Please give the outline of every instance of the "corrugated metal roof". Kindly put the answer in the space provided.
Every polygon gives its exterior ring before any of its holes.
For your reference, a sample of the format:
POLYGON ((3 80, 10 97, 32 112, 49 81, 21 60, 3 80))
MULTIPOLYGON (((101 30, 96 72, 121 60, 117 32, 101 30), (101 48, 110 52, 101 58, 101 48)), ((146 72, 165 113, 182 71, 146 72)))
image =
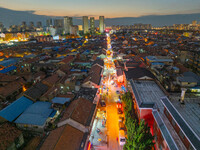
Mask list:
POLYGON ((11 66, 9 67, 4 69, 0 71, 0 73, 6 73, 14 70, 18 68, 15 66, 11 66))
POLYGON ((193 146, 197 149, 199 149, 200 147, 200 142, 199 137, 196 136, 194 132, 183 119, 180 115, 175 108, 168 99, 169 98, 164 97, 162 98, 161 99, 161 100, 169 112, 173 117, 183 131, 186 136, 193 146))
POLYGON ((54 110, 55 109, 51 109, 51 103, 49 102, 37 102, 35 103, 28 108, 27 107, 26 111, 14 122, 20 124, 25 124, 36 125, 43 126, 48 118, 52 113, 54 110))
POLYGON ((168 130, 160 116, 157 110, 152 112, 155 119, 157 123, 157 124, 159 127, 162 134, 165 139, 166 143, 167 141, 167 145, 168 145, 170 150, 178 150, 177 145, 175 143, 168 130))
POLYGON ((70 102, 71 98, 60 97, 56 97, 52 99, 52 103, 63 104, 67 103, 65 102, 70 102))
POLYGON ((32 103, 34 102, 29 99, 23 96, 22 97, 18 99, 8 106, 2 110, 0 112, 0 116, 11 122, 14 120, 21 114, 31 105, 34 104, 32 103))
POLYGON ((0 66, 1 65, 5 67, 10 66, 8 65, 13 65, 17 63, 17 59, 16 59, 10 58, 12 59, 8 59, 0 62, 0 66))

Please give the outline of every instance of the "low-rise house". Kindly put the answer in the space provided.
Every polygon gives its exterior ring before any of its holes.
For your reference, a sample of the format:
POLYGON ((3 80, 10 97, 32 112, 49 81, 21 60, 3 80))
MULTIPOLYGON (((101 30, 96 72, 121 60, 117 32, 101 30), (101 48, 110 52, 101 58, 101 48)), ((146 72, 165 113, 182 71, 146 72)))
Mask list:
POLYGON ((53 75, 46 78, 47 79, 42 80, 42 83, 48 86, 49 88, 52 87, 56 86, 62 78, 62 77, 57 74, 53 74, 53 75))
POLYGON ((147 80, 151 80, 156 78, 148 69, 144 68, 136 67, 138 68, 133 68, 127 71, 124 71, 124 75, 123 73, 125 85, 127 88, 129 85, 130 80, 133 79, 140 79, 147 80))
POLYGON ((75 60, 75 57, 71 55, 69 56, 68 56, 58 63, 61 65, 68 65, 75 60))
POLYGON ((81 87, 81 88, 78 93, 77 96, 78 97, 80 98, 81 97, 86 99, 94 103, 94 104, 98 104, 100 97, 100 96, 99 92, 97 88, 87 88, 81 87))
POLYGON ((164 63, 166 65, 173 65, 173 60, 171 58, 164 56, 147 56, 146 59, 146 63, 151 66, 151 64, 155 62, 160 63, 164 63))
POLYGON ((41 148, 42 150, 45 149, 53 150, 54 149, 58 150, 61 149, 65 149, 67 146, 67 149, 71 150, 78 149, 85 150, 89 141, 89 135, 93 122, 96 112, 96 104, 94 104, 90 101, 86 99, 82 98, 78 98, 78 99, 71 102, 71 103, 64 113, 63 116, 58 124, 58 128, 51 132, 50 134, 45 141, 41 148))
POLYGON ((0 125, 0 149, 3 150, 15 150, 20 148, 24 143, 24 138, 22 132, 23 131, 21 131, 12 125, 8 123, 5 123, 0 125))
POLYGON ((45 72, 40 71, 38 72, 33 75, 34 81, 34 83, 38 83, 43 80, 46 76, 45 72))
POLYGON ((177 77, 177 84, 181 86, 182 87, 195 87, 196 86, 198 81, 194 78, 193 77, 189 77, 183 76, 181 77, 177 77))
POLYGON ((48 88, 48 86, 44 84, 40 83, 38 83, 34 85, 24 93, 24 96, 34 101, 40 100, 39 99, 43 94, 47 92, 48 88))
POLYGON ((199 76, 196 74, 192 72, 186 72, 182 74, 182 76, 177 77, 177 84, 181 86, 182 87, 193 87, 200 86, 200 76, 199 76))
POLYGON ((60 113, 62 110, 63 109, 68 105, 70 104, 71 100, 71 98, 69 97, 54 97, 51 101, 52 105, 53 103, 53 108, 59 111, 60 113))
POLYGON ((102 74, 103 74, 103 70, 101 66, 98 65, 100 64, 96 64, 94 65, 93 65, 88 74, 88 78, 87 76, 86 78, 83 82, 82 87, 97 88, 99 88, 101 80, 102 74))
POLYGON ((9 67, 8 67, 2 70, 0 70, 0 73, 8 74, 12 74, 16 72, 17 71, 17 67, 15 66, 11 66, 9 67))
POLYGON ((42 95, 39 99, 41 100, 39 101, 49 101, 55 97, 56 95, 60 93, 60 88, 58 87, 53 87, 49 89, 48 90, 48 91, 42 95))
POLYGON ((48 123, 55 115, 57 111, 51 108, 51 105, 53 105, 49 102, 35 102, 35 103, 29 106, 15 121, 15 122, 17 126, 18 127, 24 130, 29 130, 33 131, 42 132, 44 131, 44 129, 48 123))
POLYGON ((15 81, 12 82, 8 84, 3 87, 0 87, 0 99, 4 101, 7 100, 11 101, 15 100, 18 95, 23 91, 23 87, 24 81, 21 77, 19 80, 15 81))
POLYGON ((152 62, 151 65, 151 69, 157 68, 161 69, 166 65, 164 63, 160 62, 152 62))
POLYGON ((34 102, 29 99, 23 96, 21 97, 6 107, 0 111, 0 122, 4 122, 7 121, 12 122, 24 112, 29 106, 33 104, 33 103, 34 102))
POLYGON ((7 84, 17 80, 21 77, 14 75, 1 74, 0 72, 0 86, 5 86, 7 84))
POLYGON ((103 70, 104 66, 104 62, 103 59, 97 59, 93 62, 93 66, 97 65, 101 67, 103 70))

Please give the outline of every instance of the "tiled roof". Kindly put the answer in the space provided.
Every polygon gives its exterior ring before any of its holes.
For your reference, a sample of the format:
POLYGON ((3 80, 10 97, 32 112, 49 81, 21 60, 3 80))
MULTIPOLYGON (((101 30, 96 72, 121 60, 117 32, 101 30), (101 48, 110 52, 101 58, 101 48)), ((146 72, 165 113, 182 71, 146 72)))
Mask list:
POLYGON ((67 150, 78 150, 81 144, 84 134, 84 133, 77 129, 69 125, 66 125, 65 129, 64 129, 62 134, 54 149, 55 150, 63 150, 67 148, 67 150))
POLYGON ((46 138, 41 148, 39 149, 42 150, 54 150, 54 148, 60 137, 63 132, 63 131, 65 127, 66 126, 62 126, 50 132, 49 136, 46 138))
POLYGON ((60 75, 54 74, 53 75, 48 77, 42 81, 45 85, 45 83, 52 85, 56 84, 61 78, 58 76, 60 75))
POLYGON ((0 116, 11 122, 14 120, 21 114, 31 105, 33 104, 33 102, 27 98, 22 96, 22 97, 18 99, 2 110, 0 112, 0 116))
POLYGON ((90 115, 93 103, 92 103, 89 101, 85 99, 81 98, 79 98, 78 101, 78 103, 76 107, 71 115, 71 117, 70 118, 84 125, 86 125, 88 119, 90 115))
POLYGON ((93 65, 98 64, 103 67, 104 65, 104 61, 101 59, 96 59, 93 63, 93 65))
POLYGON ((155 79, 155 76, 148 70, 144 68, 136 67, 138 68, 133 68, 127 71, 125 71, 126 78, 129 79, 137 79, 141 78, 145 76, 149 77, 153 79, 155 79))
MULTIPOLYGON (((93 113, 93 104, 92 102, 88 100, 83 98, 79 98, 79 99, 72 101, 69 106, 64 113, 63 117, 62 117, 61 121, 63 121, 69 118, 70 118, 78 122, 83 125, 87 125, 89 119, 91 122, 90 117, 91 112, 93 115, 94 111, 93 113)), ((96 106, 95 104, 94 106, 96 106)))
POLYGON ((41 83, 38 83, 32 87, 25 92, 24 95, 33 100, 37 100, 38 99, 48 90, 48 86, 45 85, 41 83))
POLYGON ((89 72, 89 74, 94 73, 99 74, 100 75, 102 71, 102 68, 100 66, 94 65, 96 66, 92 66, 89 72))
POLYGON ((64 59, 60 62, 62 62, 66 64, 67 64, 74 59, 74 57, 70 55, 71 56, 68 56, 64 59))
POLYGON ((5 97, 13 93, 21 88, 22 88, 23 80, 22 78, 20 81, 14 81, 10 83, 9 83, 3 87, 0 87, 0 95, 5 96, 5 97))
POLYGON ((23 133, 15 127, 7 123, 3 123, 5 124, 1 124, 0 127, 0 149, 2 150, 6 150, 14 141, 15 143, 16 138, 17 138, 23 133))

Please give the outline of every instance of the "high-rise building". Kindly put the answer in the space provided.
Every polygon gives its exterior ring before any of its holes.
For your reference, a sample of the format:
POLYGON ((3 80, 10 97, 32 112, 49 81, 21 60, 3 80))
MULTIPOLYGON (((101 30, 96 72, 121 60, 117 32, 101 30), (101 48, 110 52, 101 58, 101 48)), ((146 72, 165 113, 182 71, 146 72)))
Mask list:
POLYGON ((59 34, 57 35, 63 34, 64 24, 64 20, 62 19, 54 19, 54 25, 56 30, 56 34, 59 34))
POLYGON ((81 31, 83 30, 83 25, 78 25, 78 30, 81 31))
POLYGON ((89 32, 88 27, 88 16, 83 16, 83 28, 84 34, 85 34, 89 32))
POLYGON ((90 20, 90 30, 91 34, 94 34, 95 32, 95 21, 94 17, 91 17, 90 20))
POLYGON ((104 16, 99 16, 99 32, 102 33, 104 32, 104 16))
POLYGON ((41 28, 42 26, 42 22, 40 21, 38 22, 37 23, 37 28, 41 28))
POLYGON ((76 35, 74 36, 78 35, 78 26, 76 25, 71 25, 70 28, 70 34, 72 35, 76 35))
POLYGON ((73 24, 72 17, 65 16, 64 19, 64 32, 67 34, 71 33, 70 32, 70 28, 73 24))
POLYGON ((53 25, 52 20, 53 19, 47 19, 46 22, 46 26, 49 27, 53 25))
POLYGON ((64 26, 64 24, 63 19, 54 19, 54 26, 57 28, 63 28, 64 26))

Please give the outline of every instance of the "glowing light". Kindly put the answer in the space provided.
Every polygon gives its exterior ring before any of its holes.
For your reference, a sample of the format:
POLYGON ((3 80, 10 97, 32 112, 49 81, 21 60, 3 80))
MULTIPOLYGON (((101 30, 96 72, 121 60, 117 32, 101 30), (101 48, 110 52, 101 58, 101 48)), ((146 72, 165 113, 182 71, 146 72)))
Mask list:
POLYGON ((23 85, 22 90, 23 88, 23 92, 24 92, 28 89, 23 85))
POLYGON ((89 142, 87 150, 90 150, 91 148, 91 143, 89 142))

